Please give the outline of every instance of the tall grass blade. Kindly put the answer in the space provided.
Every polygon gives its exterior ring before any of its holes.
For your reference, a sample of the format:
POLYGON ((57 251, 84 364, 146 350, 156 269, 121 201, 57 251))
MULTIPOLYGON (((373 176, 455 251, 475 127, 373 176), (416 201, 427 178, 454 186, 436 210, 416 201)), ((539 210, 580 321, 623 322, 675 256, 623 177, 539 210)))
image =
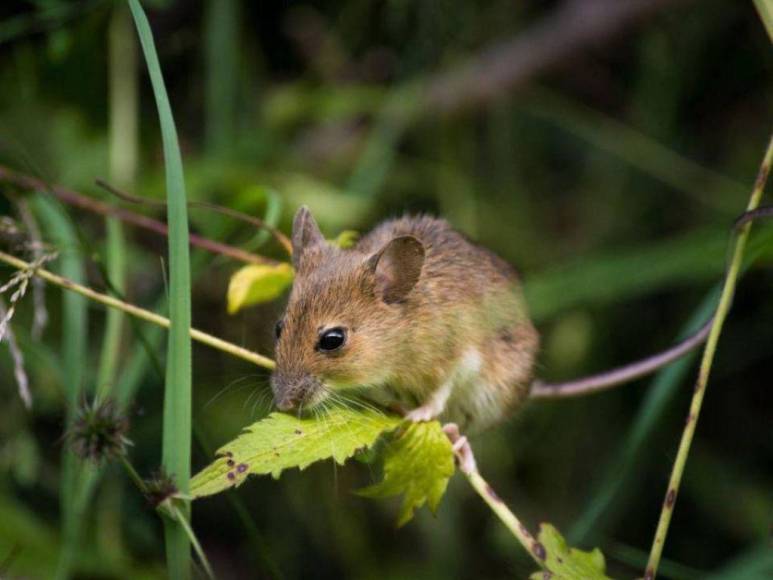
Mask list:
POLYGON ((239 42, 239 20, 240 8, 238 0, 207 0, 204 20, 204 27, 206 79, 206 103, 205 134, 207 149, 214 153, 222 153, 233 144, 236 125, 236 111, 240 47, 239 42))
MULTIPOLYGON (((188 493, 190 475, 191 433, 191 342, 189 334, 191 323, 191 289, 188 238, 187 204, 182 163, 175 125, 149 23, 138 0, 128 0, 131 9, 150 76, 161 127, 165 165, 169 230, 169 306, 171 324, 168 340, 163 422, 162 464, 167 473, 172 476, 179 490, 184 494, 188 493)), ((190 577, 190 543, 184 529, 176 522, 164 519, 168 575, 174 579, 190 577)))
MULTIPOLYGON (((65 422, 67 429, 71 425, 84 388, 84 363, 87 359, 87 299, 67 291, 62 296, 62 355, 64 363, 65 422)), ((33 198, 32 208, 42 224, 44 231, 48 232, 47 241, 52 242, 61 254, 54 266, 60 274, 79 283, 86 281, 75 228, 64 210, 56 200, 44 195, 38 195, 33 198)), ((63 452, 61 484, 62 548, 57 569, 57 578, 67 578, 76 559, 82 519, 77 506, 77 491, 79 487, 79 472, 76 458, 65 445, 63 452)))

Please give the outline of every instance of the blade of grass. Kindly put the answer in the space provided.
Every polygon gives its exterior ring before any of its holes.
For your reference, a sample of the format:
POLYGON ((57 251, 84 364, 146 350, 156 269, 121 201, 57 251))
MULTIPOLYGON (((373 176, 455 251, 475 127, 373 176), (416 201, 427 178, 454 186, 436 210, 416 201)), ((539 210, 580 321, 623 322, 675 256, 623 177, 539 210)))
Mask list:
MULTIPOLYGON (((108 38, 109 77, 109 132, 110 172, 112 180, 126 187, 132 187, 137 164, 139 146, 138 137, 138 96, 136 46, 131 19, 127 8, 122 4, 116 4, 111 17, 108 38)), ((114 398, 124 319, 124 313, 117 309, 107 309, 106 318, 97 373, 95 398, 100 399, 114 398)), ((106 239, 104 252, 104 267, 103 274, 112 293, 122 297, 125 290, 125 258, 127 251, 121 221, 115 217, 106 216, 106 239)), ((96 488, 104 473, 104 466, 95 466, 87 462, 79 462, 80 483, 74 507, 78 514, 83 514, 91 502, 96 488)), ((119 521, 119 516, 114 504, 110 506, 111 514, 101 513, 101 521, 119 521)))
MULTIPOLYGON (((64 363, 65 425, 68 429, 73 421, 78 403, 83 394, 85 362, 87 358, 87 302, 83 297, 73 293, 65 293, 62 298, 62 356, 64 363)), ((48 234, 47 238, 61 253, 56 267, 63 276, 78 282, 84 282, 85 274, 75 228, 59 202, 45 195, 35 195, 31 206, 48 234)), ((76 458, 65 445, 62 454, 61 495, 62 531, 62 544, 57 571, 57 578, 68 578, 76 558, 82 520, 76 508, 76 496, 79 485, 76 458)))
MULTIPOLYGON (((697 355, 695 351, 659 372, 648 388, 640 409, 624 441, 618 450, 616 458, 607 470, 583 513, 577 520, 569 532, 568 537, 572 543, 589 542, 602 536, 605 524, 609 524, 610 514, 618 512, 613 508, 624 490, 629 493, 633 493, 631 487, 634 468, 641 470, 646 446, 654 429, 658 426, 664 413, 669 406, 689 369, 697 355)), ((681 338, 687 336, 708 319, 715 310, 721 288, 717 285, 707 296, 680 333, 681 338)))
MULTIPOLYGON (((645 574, 646 580, 653 580, 656 576, 675 503, 704 398, 721 330, 730 309, 738 275, 742 267, 744 253, 751 226, 750 222, 743 225, 736 239, 730 264, 723 286, 713 325, 705 347, 686 423, 675 459, 656 531, 652 544, 645 574)), ((773 137, 771 137, 761 164, 758 176, 753 188, 746 211, 754 210, 760 202, 773 160, 773 137)))
POLYGON ((769 0, 753 0, 762 21, 770 39, 773 43, 773 1, 769 0))
POLYGON ((600 304, 617 300, 629 300, 656 290, 682 283, 713 279, 723 271, 722 259, 727 246, 727 228, 709 228, 691 232, 681 237, 657 242, 650 241, 640 246, 592 255, 534 274, 525 280, 525 292, 531 315, 537 321, 546 320, 560 312, 578 305, 600 304))
POLYGON ((704 580, 769 580, 773 575, 773 553, 768 539, 763 539, 759 544, 750 548, 745 552, 735 558, 720 569, 705 577, 704 580))
MULTIPOLYGON (((110 170, 111 180, 122 187, 133 188, 139 150, 138 129, 138 98, 136 48, 130 16, 125 6, 120 4, 114 7, 109 33, 109 110, 110 170)), ((108 309, 96 386, 97 395, 103 397, 112 391, 112 384, 116 377, 117 365, 124 314, 118 309, 108 309)), ((127 251, 120 220, 114 217, 107 217, 105 262, 107 278, 113 292, 122 295, 125 291, 125 258, 127 251)))
POLYGON ((204 21, 206 84, 205 142, 208 150, 213 153, 222 153, 234 143, 234 130, 236 126, 236 112, 240 47, 239 42, 239 17, 240 9, 238 0, 207 0, 204 21))
MULTIPOLYGON (((185 495, 189 489, 191 451, 191 341, 190 337, 191 315, 191 290, 189 257, 187 203, 181 155, 175 125, 150 27, 143 9, 137 0, 128 0, 139 36, 150 77, 160 121, 164 153, 169 227, 170 329, 168 342, 163 421, 162 464, 167 473, 172 476, 178 489, 185 495)), ((182 579, 190 577, 190 543, 184 528, 176 521, 164 519, 167 565, 170 577, 182 579)), ((189 505, 184 505, 183 516, 189 518, 189 505)))

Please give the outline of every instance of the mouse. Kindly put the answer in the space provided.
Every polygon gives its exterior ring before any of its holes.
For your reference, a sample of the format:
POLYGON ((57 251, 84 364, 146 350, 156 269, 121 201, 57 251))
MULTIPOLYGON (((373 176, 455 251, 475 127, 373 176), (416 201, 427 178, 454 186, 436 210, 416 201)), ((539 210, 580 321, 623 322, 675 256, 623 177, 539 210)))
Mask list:
POLYGON ((664 352, 604 373, 563 383, 549 384, 533 378, 540 343, 539 334, 530 320, 519 273, 502 258, 453 229, 446 220, 426 215, 404 216, 382 222, 347 250, 326 241, 308 207, 302 206, 293 219, 291 242, 295 277, 284 313, 275 326, 276 367, 270 380, 276 407, 282 412, 310 410, 343 400, 363 399, 400 412, 411 421, 438 420, 466 433, 480 432, 508 418, 532 396, 542 398, 606 388, 644 376, 683 355, 705 340, 711 320, 690 337, 664 352))

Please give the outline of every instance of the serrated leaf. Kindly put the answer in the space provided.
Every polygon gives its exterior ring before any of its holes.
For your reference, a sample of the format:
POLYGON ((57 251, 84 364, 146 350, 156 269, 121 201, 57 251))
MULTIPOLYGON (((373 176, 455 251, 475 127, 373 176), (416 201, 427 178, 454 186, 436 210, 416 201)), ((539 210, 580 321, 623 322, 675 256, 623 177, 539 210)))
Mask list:
POLYGON ((244 307, 276 299, 292 283, 294 276, 293 268, 287 262, 274 265, 266 264, 258 264, 248 265, 238 270, 230 279, 227 296, 227 309, 229 314, 234 314, 244 307))
POLYGON ((342 464, 357 451, 371 446, 383 431, 394 429, 400 424, 401 418, 370 411, 356 411, 346 408, 335 408, 318 417, 298 417, 282 413, 274 413, 250 426, 234 440, 217 451, 218 458, 191 480, 191 495, 195 498, 211 495, 240 484, 251 474, 270 474, 276 479, 284 469, 297 467, 303 469, 314 462, 332 457, 338 464, 342 464))
POLYGON ((334 240, 330 240, 330 243, 342 249, 348 249, 352 247, 356 244, 360 237, 359 231, 351 230, 343 230, 334 240))
POLYGON ((448 481, 454 472, 454 463, 452 447, 448 438, 437 420, 432 422, 412 423, 387 443, 385 450, 383 477, 382 481, 358 491, 361 496, 380 498, 402 495, 403 499, 398 518, 397 526, 402 526, 412 518, 415 511, 426 503, 434 514, 445 492, 448 481))
POLYGON ((605 560, 601 551, 597 548, 589 552, 569 547, 566 541, 557 529, 553 525, 542 523, 538 536, 538 540, 545 549, 545 568, 551 575, 547 576, 545 571, 535 572, 530 576, 530 580, 542 580, 547 577, 556 580, 611 580, 605 573, 605 560))

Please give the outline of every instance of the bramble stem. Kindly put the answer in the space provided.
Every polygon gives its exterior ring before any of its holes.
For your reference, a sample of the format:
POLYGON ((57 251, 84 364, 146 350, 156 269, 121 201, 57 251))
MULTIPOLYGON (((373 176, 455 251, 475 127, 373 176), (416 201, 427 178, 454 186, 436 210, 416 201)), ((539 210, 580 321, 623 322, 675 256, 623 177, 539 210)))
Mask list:
POLYGON ((494 491, 476 469, 469 472, 463 472, 474 489, 498 517, 540 567, 544 568, 546 554, 544 546, 540 544, 494 491))
MULTIPOLYGON (((718 306, 704 351, 689 412, 672 471, 645 573, 644 580, 653 580, 656 575, 681 480, 699 416, 720 333, 730 308, 746 244, 751 226, 750 222, 743 224, 736 240, 730 264, 724 283, 718 306)), ((773 137, 771 137, 754 186, 746 212, 752 211, 759 205, 773 160, 773 137)))
MULTIPOLYGON (((30 263, 4 252, 0 251, 0 261, 21 270, 33 270, 35 275, 53 284, 74 292, 94 301, 109 307, 118 309, 135 317, 168 329, 170 325, 169 319, 150 311, 113 297, 96 291, 41 268, 36 268, 30 263)), ((192 339, 216 349, 268 369, 273 369, 275 365, 274 360, 199 330, 191 328, 190 335, 192 339)))
POLYGON ((462 436, 456 423, 448 423, 443 428, 452 445, 458 469, 463 473, 477 493, 499 518, 539 566, 544 569, 547 556, 546 548, 538 541, 534 537, 507 506, 479 473, 473 451, 466 437, 462 436))

